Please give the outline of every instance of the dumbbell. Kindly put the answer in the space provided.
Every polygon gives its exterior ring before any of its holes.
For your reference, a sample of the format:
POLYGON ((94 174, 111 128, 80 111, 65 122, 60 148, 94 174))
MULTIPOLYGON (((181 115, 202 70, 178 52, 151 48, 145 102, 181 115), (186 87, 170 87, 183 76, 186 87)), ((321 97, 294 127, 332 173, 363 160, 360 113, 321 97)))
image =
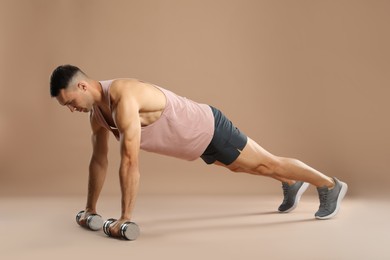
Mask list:
MULTIPOLYGON (((133 241, 131 240, 136 240, 140 233, 140 230, 137 224, 133 222, 128 221, 123 223, 120 227, 120 232, 122 240, 123 239, 133 241)), ((112 237, 110 230, 110 225, 114 222, 118 220, 116 219, 111 218, 107 220, 106 220, 103 225, 103 230, 106 235, 110 237, 112 237)))
POLYGON ((86 226, 84 226, 80 223, 80 219, 82 215, 86 211, 82 210, 76 216, 76 222, 81 226, 89 228, 91 230, 96 231, 101 229, 103 225, 103 220, 101 216, 97 214, 91 214, 87 217, 86 222, 86 226))

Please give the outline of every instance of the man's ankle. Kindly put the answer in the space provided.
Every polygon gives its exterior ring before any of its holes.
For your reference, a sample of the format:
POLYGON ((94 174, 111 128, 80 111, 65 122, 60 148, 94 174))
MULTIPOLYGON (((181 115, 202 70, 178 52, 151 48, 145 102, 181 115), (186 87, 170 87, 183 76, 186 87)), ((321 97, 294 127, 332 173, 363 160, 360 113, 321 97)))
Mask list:
POLYGON ((327 185, 326 185, 330 191, 331 190, 335 187, 335 182, 333 178, 330 178, 329 182, 331 182, 327 185))

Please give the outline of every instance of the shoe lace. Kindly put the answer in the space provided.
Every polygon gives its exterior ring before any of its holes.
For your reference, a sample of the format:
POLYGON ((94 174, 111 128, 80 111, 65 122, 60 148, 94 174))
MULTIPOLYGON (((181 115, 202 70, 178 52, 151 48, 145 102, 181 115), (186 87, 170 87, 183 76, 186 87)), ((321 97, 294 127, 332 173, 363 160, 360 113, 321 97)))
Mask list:
POLYGON ((324 191, 320 191, 319 195, 320 203, 320 208, 326 208, 328 203, 328 198, 327 200, 328 195, 328 191, 326 190, 322 190, 324 191))
POLYGON ((282 183, 283 194, 284 198, 283 203, 287 202, 288 194, 288 193, 290 186, 286 183, 282 183))

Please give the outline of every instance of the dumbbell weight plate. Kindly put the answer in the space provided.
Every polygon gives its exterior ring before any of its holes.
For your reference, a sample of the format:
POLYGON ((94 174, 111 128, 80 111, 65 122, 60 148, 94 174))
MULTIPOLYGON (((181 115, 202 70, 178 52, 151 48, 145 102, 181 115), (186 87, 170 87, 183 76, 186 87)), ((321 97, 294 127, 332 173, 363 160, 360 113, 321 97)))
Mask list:
POLYGON ((84 210, 80 211, 76 216, 76 220, 77 224, 81 225, 80 224, 80 222, 79 221, 81 217, 84 212, 84 210))
POLYGON ((138 237, 140 233, 140 230, 137 224, 133 222, 126 222, 121 225, 120 230, 122 238, 128 240, 136 240, 138 237))
POLYGON ((87 222, 86 220, 87 225, 91 230, 96 231, 101 229, 103 225, 103 220, 101 216, 97 214, 92 214, 87 217, 87 222))
POLYGON ((104 223, 103 226, 103 230, 106 235, 111 237, 111 233, 109 229, 111 224, 116 221, 116 219, 110 218, 111 219, 107 219, 104 223))

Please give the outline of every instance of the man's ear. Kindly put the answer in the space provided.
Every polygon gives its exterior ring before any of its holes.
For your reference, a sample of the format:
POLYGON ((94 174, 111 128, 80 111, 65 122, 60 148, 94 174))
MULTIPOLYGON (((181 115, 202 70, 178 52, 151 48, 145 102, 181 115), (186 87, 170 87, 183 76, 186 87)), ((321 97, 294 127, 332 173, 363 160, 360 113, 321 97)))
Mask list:
POLYGON ((81 90, 86 91, 87 89, 87 82, 82 80, 83 81, 80 81, 77 85, 77 87, 81 90))

